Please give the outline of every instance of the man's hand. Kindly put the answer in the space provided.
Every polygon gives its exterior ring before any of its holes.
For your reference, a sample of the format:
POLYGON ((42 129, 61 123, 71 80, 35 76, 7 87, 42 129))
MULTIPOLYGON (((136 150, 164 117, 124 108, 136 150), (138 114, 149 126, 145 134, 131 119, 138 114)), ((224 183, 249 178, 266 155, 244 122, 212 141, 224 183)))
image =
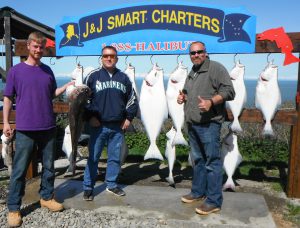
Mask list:
POLYGON ((186 100, 186 96, 180 89, 179 94, 177 98, 177 103, 179 104, 183 104, 186 100))
POLYGON ((4 123, 3 128, 3 134, 8 138, 9 138, 13 137, 14 131, 14 129, 11 129, 10 124, 8 123, 4 123))
POLYGON ((200 111, 205 112, 209 111, 212 106, 213 105, 211 100, 206 100, 202 98, 199 96, 198 97, 198 102, 199 100, 198 106, 200 110, 200 111))
POLYGON ((128 128, 130 124, 130 121, 127 119, 122 123, 121 128, 123 130, 129 129, 128 128))

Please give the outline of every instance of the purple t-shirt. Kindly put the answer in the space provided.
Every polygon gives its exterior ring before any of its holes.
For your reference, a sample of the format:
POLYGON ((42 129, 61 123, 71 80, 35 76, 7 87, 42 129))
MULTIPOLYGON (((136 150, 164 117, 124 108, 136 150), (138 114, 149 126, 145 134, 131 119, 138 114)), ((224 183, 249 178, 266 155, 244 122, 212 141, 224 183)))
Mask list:
POLYGON ((52 100, 57 87, 54 75, 49 66, 42 64, 39 66, 32 66, 22 62, 12 67, 8 73, 6 85, 3 96, 16 96, 16 129, 19 130, 32 131, 43 130, 47 130, 55 127, 55 117, 53 111, 53 107, 52 100))

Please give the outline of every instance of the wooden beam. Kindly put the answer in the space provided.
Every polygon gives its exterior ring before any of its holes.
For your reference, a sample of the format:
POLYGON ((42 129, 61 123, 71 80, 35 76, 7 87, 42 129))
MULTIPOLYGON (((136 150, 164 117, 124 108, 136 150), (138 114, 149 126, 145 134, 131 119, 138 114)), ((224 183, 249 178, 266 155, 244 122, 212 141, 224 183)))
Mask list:
MULTIPOLYGON (((17 56, 28 56, 27 41, 25 40, 15 40, 15 51, 14 55, 17 56)), ((56 52, 55 48, 51 47, 47 47, 44 52, 44 57, 56 57, 56 52)))
MULTIPOLYGON (((281 49, 278 48, 275 42, 267 40, 261 41, 260 41, 256 39, 256 48, 255 52, 258 53, 281 53, 281 49)), ((293 33, 287 33, 287 34, 290 38, 294 47, 293 52, 300 52, 300 32, 297 32, 293 33)))

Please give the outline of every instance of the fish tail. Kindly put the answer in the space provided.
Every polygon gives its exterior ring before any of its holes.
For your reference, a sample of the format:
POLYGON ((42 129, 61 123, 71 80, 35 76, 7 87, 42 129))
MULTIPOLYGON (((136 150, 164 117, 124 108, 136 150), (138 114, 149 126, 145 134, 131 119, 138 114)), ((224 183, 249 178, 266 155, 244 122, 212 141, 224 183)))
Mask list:
POLYGON ((167 182, 171 185, 175 185, 173 184, 175 183, 174 178, 171 172, 170 172, 169 176, 166 178, 167 182))
POLYGON ((243 131, 240 124, 238 119, 234 119, 230 127, 233 132, 242 132, 243 131))
POLYGON ((235 185, 233 180, 231 175, 227 180, 223 186, 223 190, 230 189, 234 190, 235 189, 235 185))
POLYGON ((183 135, 181 130, 177 130, 179 131, 176 131, 176 133, 172 143, 172 146, 179 145, 183 145, 188 146, 188 144, 183 135))
POLYGON ((160 152, 160 151, 155 143, 151 143, 144 157, 144 160, 151 159, 153 159, 164 160, 160 152))
POLYGON ((191 166, 194 167, 194 161, 191 155, 192 154, 189 154, 188 161, 191 166))
POLYGON ((265 124, 263 131, 264 132, 262 132, 264 136, 268 135, 273 136, 274 134, 274 130, 273 132, 272 126, 270 121, 267 121, 265 124))
POLYGON ((287 52, 285 53, 284 66, 292 63, 299 62, 300 62, 300 59, 295 56, 290 52, 287 52))

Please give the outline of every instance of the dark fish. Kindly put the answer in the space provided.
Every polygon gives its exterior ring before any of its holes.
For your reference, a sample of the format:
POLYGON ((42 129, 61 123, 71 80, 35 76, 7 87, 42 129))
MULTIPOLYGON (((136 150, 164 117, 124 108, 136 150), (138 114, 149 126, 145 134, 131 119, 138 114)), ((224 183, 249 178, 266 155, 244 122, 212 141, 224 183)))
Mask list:
POLYGON ((70 158, 70 166, 68 170, 68 172, 72 172, 73 176, 75 173, 77 152, 78 140, 81 134, 83 126, 83 120, 85 107, 87 103, 91 91, 89 87, 85 85, 81 85, 83 86, 78 86, 74 88, 69 97, 69 120, 71 136, 72 146, 72 152, 70 158))

